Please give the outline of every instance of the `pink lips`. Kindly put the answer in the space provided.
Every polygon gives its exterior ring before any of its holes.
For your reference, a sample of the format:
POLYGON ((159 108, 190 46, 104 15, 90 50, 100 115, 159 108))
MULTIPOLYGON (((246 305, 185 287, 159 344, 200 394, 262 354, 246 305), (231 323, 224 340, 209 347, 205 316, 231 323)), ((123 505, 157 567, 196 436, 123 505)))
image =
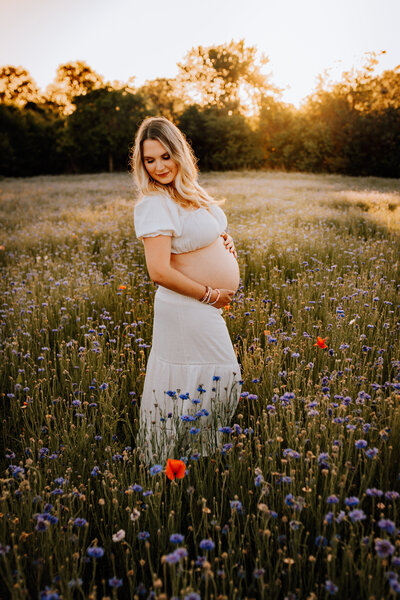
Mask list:
POLYGON ((168 173, 170 172, 167 172, 162 174, 156 175, 159 177, 164 177, 170 174, 168 173))

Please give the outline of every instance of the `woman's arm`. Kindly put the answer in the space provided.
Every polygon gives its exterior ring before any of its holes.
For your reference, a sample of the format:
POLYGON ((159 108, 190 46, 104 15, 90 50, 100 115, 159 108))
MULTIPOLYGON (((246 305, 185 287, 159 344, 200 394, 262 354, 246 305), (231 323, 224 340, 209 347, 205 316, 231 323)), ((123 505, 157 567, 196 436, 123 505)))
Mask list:
MULTIPOLYGON (((198 300, 202 299, 206 290, 205 286, 191 279, 172 267, 170 263, 171 251, 171 236, 159 235, 161 236, 143 238, 146 263, 150 278, 156 283, 171 290, 184 295, 192 297, 198 300)), ((214 307, 221 308, 230 303, 235 292, 234 290, 220 289, 220 298, 214 307)), ((218 293, 214 290, 211 297, 211 303, 215 300, 218 293)))

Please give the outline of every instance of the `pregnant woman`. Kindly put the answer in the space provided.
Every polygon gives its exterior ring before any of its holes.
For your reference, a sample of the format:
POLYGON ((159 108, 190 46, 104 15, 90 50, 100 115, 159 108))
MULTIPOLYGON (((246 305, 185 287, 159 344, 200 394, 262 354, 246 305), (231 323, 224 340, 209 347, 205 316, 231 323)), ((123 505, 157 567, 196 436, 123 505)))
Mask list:
POLYGON ((197 181, 198 171, 193 153, 180 130, 165 117, 150 117, 143 121, 137 133, 131 156, 131 166, 141 195, 134 208, 134 222, 137 237, 143 241, 146 263, 150 278, 159 286, 155 295, 152 345, 148 360, 140 409, 140 424, 137 442, 144 460, 151 463, 165 461, 166 457, 177 458, 190 452, 192 456, 207 455, 221 442, 221 428, 228 426, 240 397, 241 373, 222 313, 222 307, 229 304, 239 285, 239 271, 233 239, 225 232, 227 219, 218 202, 212 199, 197 181))

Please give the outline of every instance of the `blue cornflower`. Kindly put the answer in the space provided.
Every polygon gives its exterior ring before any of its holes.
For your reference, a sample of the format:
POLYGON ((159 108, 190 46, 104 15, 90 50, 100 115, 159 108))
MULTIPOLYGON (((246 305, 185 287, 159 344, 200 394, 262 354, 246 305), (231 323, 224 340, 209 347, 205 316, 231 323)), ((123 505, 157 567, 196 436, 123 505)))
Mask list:
POLYGON ((257 487, 258 487, 262 484, 264 480, 262 475, 257 475, 254 481, 254 485, 257 487))
POLYGON ((86 525, 87 524, 87 520, 83 518, 79 518, 79 517, 74 520, 73 524, 78 527, 82 527, 86 525))
POLYGON ((257 579, 261 578, 264 574, 266 569, 260 568, 253 570, 253 577, 257 579))
POLYGON ((160 472, 163 471, 163 467, 164 466, 157 464, 150 468, 150 475, 154 476, 155 475, 160 472))
POLYGON ((145 531, 141 531, 143 532, 139 532, 138 536, 137 536, 139 540, 147 540, 150 536, 149 532, 145 531))
POLYGON ((174 552, 173 552, 166 555, 165 554, 164 560, 169 564, 177 564, 179 561, 180 560, 178 555, 174 552))
POLYGON ((222 378, 219 376, 215 376, 214 374, 213 379, 213 381, 218 381, 222 378))
POLYGON ((102 383, 99 387, 100 390, 103 391, 107 389, 108 388, 108 384, 106 383, 102 383))
POLYGON ((49 586, 46 586, 44 591, 40 591, 40 600, 59 600, 60 596, 56 590, 52 590, 49 586))
POLYGON ((178 533, 174 533, 173 535, 172 533, 169 539, 171 543, 182 543, 184 539, 184 537, 182 534, 178 533))
POLYGON ((87 549, 87 551, 88 555, 93 558, 101 558, 104 554, 104 550, 102 547, 96 546, 92 546, 87 549))
POLYGON ((373 448, 368 448, 365 452, 365 454, 367 457, 372 459, 373 458, 378 454, 379 450, 375 447, 373 448))
POLYGON ((383 491, 379 489, 375 488, 368 488, 366 491, 366 495, 372 497, 380 497, 383 495, 383 491))
POLYGON ((388 519, 382 519, 378 521, 378 526, 385 531, 390 534, 394 534, 396 530, 396 526, 394 522, 388 519))
POLYGON ((318 535, 315 539, 315 544, 317 547, 326 546, 327 546, 327 540, 324 536, 318 535))
POLYGON ((329 580, 326 580, 325 585, 325 589, 329 594, 333 595, 337 593, 339 589, 334 583, 329 580))
POLYGON ((142 492, 143 488, 138 484, 133 484, 131 487, 131 489, 135 492, 142 492))
POLYGON ((356 440, 355 443, 356 448, 361 449, 366 448, 368 443, 367 442, 366 440, 360 439, 358 440, 356 440))
POLYGON ((385 558, 393 554, 395 549, 393 545, 387 540, 378 538, 375 542, 375 549, 377 553, 380 558, 385 558))
POLYGON ((190 430, 190 434, 195 435, 199 433, 200 432, 200 428, 198 428, 192 427, 190 430))
POLYGON ((232 431, 231 427, 227 426, 225 427, 221 427, 217 430, 220 431, 222 433, 228 434, 233 432, 232 431))
POLYGON ((232 500, 234 501, 230 501, 230 506, 231 510, 236 510, 240 515, 242 512, 242 503, 238 500, 232 500))
POLYGON ((212 550, 215 548, 215 544, 212 539, 204 539, 202 540, 201 540, 199 545, 200 549, 205 550, 212 550))
POLYGON ((331 511, 325 515, 324 520, 325 521, 329 524, 333 523, 334 513, 331 511))
POLYGON ((354 506, 360 503, 359 499, 356 497, 348 497, 346 498, 345 499, 345 504, 348 506, 354 506))
POLYGON ((116 588, 120 587, 123 585, 123 581, 122 579, 118 579, 115 575, 114 577, 109 579, 108 582, 111 587, 116 588))
POLYGON ((353 523, 359 521, 363 520, 367 517, 366 516, 363 510, 359 509, 355 509, 349 512, 349 516, 351 520, 353 523))

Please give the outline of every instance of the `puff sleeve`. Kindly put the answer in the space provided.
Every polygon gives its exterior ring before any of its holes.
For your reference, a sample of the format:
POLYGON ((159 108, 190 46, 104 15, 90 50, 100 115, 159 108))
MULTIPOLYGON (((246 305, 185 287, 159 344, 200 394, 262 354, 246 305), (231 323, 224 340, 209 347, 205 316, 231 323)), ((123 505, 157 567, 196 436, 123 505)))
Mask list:
POLYGON ((154 237, 159 235, 172 236, 177 236, 181 235, 181 221, 177 204, 171 199, 165 195, 159 194, 145 196, 134 206, 134 223, 136 235, 139 240, 145 237, 154 237))

